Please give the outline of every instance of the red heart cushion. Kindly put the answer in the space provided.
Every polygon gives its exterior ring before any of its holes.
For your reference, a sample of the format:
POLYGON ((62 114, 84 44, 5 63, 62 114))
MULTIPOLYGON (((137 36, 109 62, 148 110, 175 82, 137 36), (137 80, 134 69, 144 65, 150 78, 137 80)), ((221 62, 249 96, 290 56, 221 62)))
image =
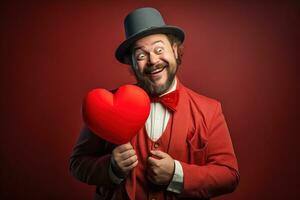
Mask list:
POLYGON ((139 130, 143 127, 148 117, 150 110, 150 101, 146 92, 142 89, 133 85, 124 85, 119 88, 116 93, 113 94, 105 89, 95 89, 89 92, 85 98, 83 103, 82 110, 83 118, 88 128, 100 137, 114 144, 123 144, 129 142, 132 137, 136 135, 139 130))

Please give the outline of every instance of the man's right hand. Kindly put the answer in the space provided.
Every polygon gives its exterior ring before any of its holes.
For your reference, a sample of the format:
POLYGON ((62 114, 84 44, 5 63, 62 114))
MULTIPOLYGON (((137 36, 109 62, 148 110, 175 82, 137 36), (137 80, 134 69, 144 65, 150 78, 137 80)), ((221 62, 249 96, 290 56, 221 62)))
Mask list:
POLYGON ((114 163, 112 166, 112 168, 115 174, 120 177, 126 177, 133 168, 137 166, 138 162, 137 156, 135 152, 135 151, 130 143, 125 143, 127 144, 120 145, 115 148, 112 152, 112 158, 114 162, 114 163))

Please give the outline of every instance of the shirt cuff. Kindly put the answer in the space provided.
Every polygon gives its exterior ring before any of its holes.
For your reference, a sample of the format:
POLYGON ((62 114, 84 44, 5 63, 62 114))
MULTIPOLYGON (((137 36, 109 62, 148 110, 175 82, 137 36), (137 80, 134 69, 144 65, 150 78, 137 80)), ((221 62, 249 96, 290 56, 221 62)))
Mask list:
POLYGON ((113 165, 115 165, 115 160, 114 162, 113 158, 111 158, 111 161, 109 165, 109 171, 108 169, 109 176, 111 180, 114 184, 119 184, 125 179, 123 178, 118 177, 113 171, 112 166, 113 165))
POLYGON ((175 165, 175 169, 173 177, 170 183, 167 188, 167 191, 173 192, 179 194, 183 189, 183 176, 184 176, 182 167, 179 161, 175 160, 174 159, 175 165))

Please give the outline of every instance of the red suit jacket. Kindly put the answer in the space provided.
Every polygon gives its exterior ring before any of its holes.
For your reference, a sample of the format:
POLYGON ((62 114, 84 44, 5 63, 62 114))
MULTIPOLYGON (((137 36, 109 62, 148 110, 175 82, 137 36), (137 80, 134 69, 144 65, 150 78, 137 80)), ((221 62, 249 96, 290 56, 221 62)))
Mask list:
MULTIPOLYGON (((222 112, 220 103, 215 100, 209 98, 198 94, 187 88, 178 81, 179 96, 179 100, 176 112, 173 113, 173 118, 169 155, 180 162, 182 166, 184 175, 184 185, 182 193, 175 197, 179 199, 205 199, 234 191, 239 181, 239 175, 237 162, 228 129, 222 112)), ((95 199, 129 199, 134 199, 135 192, 133 187, 127 187, 133 185, 135 173, 133 172, 128 179, 132 183, 125 186, 125 181, 119 185, 114 185, 111 181, 108 174, 108 168, 111 157, 111 152, 115 146, 101 139, 86 128, 83 128, 74 149, 70 159, 70 168, 71 172, 76 178, 85 183, 97 186, 95 199)), ((138 141, 135 137, 130 141, 136 151, 145 151, 142 149, 136 149, 138 141)))

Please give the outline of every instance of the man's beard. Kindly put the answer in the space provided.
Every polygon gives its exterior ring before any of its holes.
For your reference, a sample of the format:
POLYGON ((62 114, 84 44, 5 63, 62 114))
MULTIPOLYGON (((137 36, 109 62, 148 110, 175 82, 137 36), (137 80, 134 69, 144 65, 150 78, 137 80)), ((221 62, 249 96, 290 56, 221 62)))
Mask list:
POLYGON ((139 86, 143 88, 150 96, 158 96, 164 93, 169 89, 173 82, 178 68, 177 64, 173 69, 172 67, 173 71, 171 71, 171 68, 168 63, 164 62, 155 66, 149 66, 145 67, 144 71, 142 72, 141 73, 138 69, 134 69, 134 72, 139 86), (167 78, 166 82, 162 85, 158 86, 154 85, 154 84, 147 75, 155 70, 164 68, 164 66, 167 73, 167 78))

